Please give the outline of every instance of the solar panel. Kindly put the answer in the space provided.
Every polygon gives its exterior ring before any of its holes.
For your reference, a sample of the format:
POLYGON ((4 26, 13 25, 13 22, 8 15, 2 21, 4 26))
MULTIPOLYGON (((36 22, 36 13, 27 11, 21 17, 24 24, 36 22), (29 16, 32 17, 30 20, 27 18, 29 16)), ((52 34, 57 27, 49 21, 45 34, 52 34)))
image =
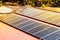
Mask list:
POLYGON ((19 12, 17 13, 21 14, 34 18, 40 20, 54 24, 59 25, 60 27, 60 19, 59 21, 60 17, 60 13, 53 12, 44 10, 38 9, 32 7, 28 7, 24 9, 21 13, 19 12))
POLYGON ((7 14, 7 16, 4 16, 4 17, 3 21, 1 18, 0 20, 15 27, 26 32, 35 36, 39 38, 41 38, 45 40, 55 40, 59 39, 60 35, 60 29, 59 28, 52 25, 40 22, 37 21, 26 17, 15 14, 7 14))

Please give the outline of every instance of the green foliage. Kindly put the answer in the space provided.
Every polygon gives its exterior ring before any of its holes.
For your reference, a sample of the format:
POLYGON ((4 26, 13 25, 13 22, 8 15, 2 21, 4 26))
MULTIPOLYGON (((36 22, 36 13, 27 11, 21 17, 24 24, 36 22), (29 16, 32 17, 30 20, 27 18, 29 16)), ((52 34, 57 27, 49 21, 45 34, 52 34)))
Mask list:
MULTIPOLYGON (((45 6, 52 7, 60 7, 60 0, 18 0, 20 1, 22 5, 30 5, 34 7, 47 7, 45 6), (22 3, 22 1, 23 1, 23 2, 22 3)), ((17 0, 16 1, 17 3, 17 0)))
POLYGON ((26 4, 26 5, 37 6, 41 6, 46 7, 44 6, 56 7, 60 7, 60 0, 25 0, 26 4))

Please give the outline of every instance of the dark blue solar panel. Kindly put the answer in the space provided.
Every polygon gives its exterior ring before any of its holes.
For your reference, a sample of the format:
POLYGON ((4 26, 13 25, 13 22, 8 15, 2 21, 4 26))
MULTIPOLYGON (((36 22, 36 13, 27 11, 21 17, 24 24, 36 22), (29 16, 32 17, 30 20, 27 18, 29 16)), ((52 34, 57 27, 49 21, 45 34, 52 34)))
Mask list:
POLYGON ((35 20, 31 19, 21 16, 14 14, 9 14, 9 15, 4 17, 6 18, 2 20, 1 18, 0 20, 11 25, 15 27, 28 33, 38 37, 46 40, 55 40, 60 38, 60 29, 59 29, 54 26, 49 25, 39 22, 35 20), (12 15, 12 19, 11 17, 12 15), (10 15, 11 15, 11 16, 10 17, 10 15), (8 17, 8 18, 7 19, 7 17, 8 17), (8 20, 9 19, 11 20, 8 20), (55 32, 55 33, 54 34, 54 32, 55 32))

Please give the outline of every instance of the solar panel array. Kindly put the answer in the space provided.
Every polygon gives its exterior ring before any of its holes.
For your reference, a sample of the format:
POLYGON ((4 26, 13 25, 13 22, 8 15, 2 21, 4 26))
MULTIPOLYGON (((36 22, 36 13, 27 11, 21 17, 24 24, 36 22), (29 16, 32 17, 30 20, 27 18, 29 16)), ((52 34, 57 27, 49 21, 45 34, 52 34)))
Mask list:
POLYGON ((57 13, 49 11, 38 9, 32 7, 28 7, 26 8, 20 13, 18 14, 22 14, 36 19, 45 21, 46 22, 52 23, 60 26, 60 19, 59 21, 60 17, 60 13, 57 13))
MULTIPOLYGON (((54 26, 49 25, 36 21, 32 19, 28 18, 15 14, 7 14, 7 16, 4 16, 3 14, 3 19, 0 19, 0 20, 13 26, 24 31, 28 33, 36 36, 45 40, 59 40, 60 34, 60 29, 54 26)), ((60 24, 60 19, 59 21, 60 17, 60 14, 53 12, 42 10, 37 9, 30 7, 25 9, 23 9, 25 10, 18 14, 21 14, 34 18, 48 22, 58 25, 60 24)))
POLYGON ((26 17, 15 14, 7 14, 7 16, 3 16, 3 19, 0 19, 2 21, 11 25, 15 27, 28 33, 40 38, 46 40, 60 40, 60 29, 59 28, 52 25, 47 24, 40 22, 37 21, 26 17))

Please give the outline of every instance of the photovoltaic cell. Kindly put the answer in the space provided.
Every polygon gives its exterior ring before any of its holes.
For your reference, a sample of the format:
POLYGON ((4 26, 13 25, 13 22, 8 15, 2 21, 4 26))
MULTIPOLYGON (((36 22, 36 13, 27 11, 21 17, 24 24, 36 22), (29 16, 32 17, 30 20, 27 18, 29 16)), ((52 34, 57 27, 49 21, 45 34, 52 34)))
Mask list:
POLYGON ((15 14, 7 14, 7 16, 5 16, 4 15, 3 20, 1 18, 0 20, 11 25, 19 29, 24 31, 37 37, 41 38, 45 40, 55 40, 59 38, 60 36, 60 29, 55 27, 55 26, 48 25, 37 21, 29 18, 25 17, 15 14), (5 18, 6 19, 4 19, 4 18, 5 18))
POLYGON ((26 26, 31 24, 35 22, 29 21, 18 25, 15 26, 20 27, 21 25, 21 28, 27 27, 26 26))
POLYGON ((29 29, 37 26, 40 25, 40 24, 36 22, 37 23, 34 23, 23 28, 22 29, 27 31, 29 29))
POLYGON ((40 37, 42 37, 51 33, 58 30, 59 29, 51 27, 47 29, 39 32, 36 34, 34 34, 40 37))
POLYGON ((30 33, 35 33, 43 29, 48 28, 50 27, 46 25, 43 26, 42 24, 41 26, 39 26, 28 31, 30 33), (33 31, 32 32, 32 30, 33 30, 33 31))
POLYGON ((44 39, 49 40, 58 40, 60 37, 60 30, 50 35, 45 37, 44 39))

